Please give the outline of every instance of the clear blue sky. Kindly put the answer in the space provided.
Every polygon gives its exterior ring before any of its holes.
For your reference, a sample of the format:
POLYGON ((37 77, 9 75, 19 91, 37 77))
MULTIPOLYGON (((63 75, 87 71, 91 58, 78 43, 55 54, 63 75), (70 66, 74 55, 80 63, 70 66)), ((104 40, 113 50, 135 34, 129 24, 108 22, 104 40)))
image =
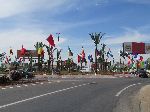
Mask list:
POLYGON ((81 52, 81 48, 83 45, 87 55, 94 53, 94 45, 88 33, 97 32, 103 32, 107 34, 102 38, 101 43, 105 43, 109 49, 110 47, 117 59, 118 52, 121 48, 123 42, 135 41, 140 42, 150 42, 150 13, 149 15, 150 7, 150 0, 0 0, 0 53, 4 51, 7 52, 11 46, 15 51, 21 48, 22 44, 28 49, 34 49, 34 44, 38 41, 42 41, 47 44, 48 44, 45 39, 49 36, 50 33, 54 35, 57 46, 58 47, 63 49, 62 54, 64 59, 68 57, 67 54, 68 44, 74 53, 74 59, 76 59, 76 55, 81 52), (60 43, 56 42, 56 32, 61 32, 60 36, 61 38, 60 43))

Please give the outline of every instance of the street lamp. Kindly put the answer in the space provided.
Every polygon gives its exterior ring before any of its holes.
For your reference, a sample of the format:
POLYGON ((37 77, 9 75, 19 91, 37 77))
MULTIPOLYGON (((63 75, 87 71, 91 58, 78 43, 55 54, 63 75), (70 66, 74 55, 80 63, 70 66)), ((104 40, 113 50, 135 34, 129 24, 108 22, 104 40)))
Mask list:
MULTIPOLYGON (((57 69, 61 68, 60 67, 59 56, 60 58, 61 49, 60 52, 57 48, 57 69)), ((60 37, 60 33, 55 33, 57 34, 58 41, 59 43, 60 37)))
POLYGON ((99 33, 92 34, 94 33, 88 34, 90 35, 92 40, 94 41, 96 49, 95 50, 95 73, 97 73, 97 46, 100 42, 101 38, 106 34, 101 32, 99 33))
POLYGON ((60 36, 59 38, 60 33, 56 33, 58 36, 58 43, 59 41, 59 40, 60 36))

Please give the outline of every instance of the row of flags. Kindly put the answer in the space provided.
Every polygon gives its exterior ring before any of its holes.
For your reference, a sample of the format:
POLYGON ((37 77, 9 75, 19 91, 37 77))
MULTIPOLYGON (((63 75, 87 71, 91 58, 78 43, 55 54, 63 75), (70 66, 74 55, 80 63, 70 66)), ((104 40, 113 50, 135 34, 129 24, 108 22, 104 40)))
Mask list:
POLYGON ((124 52, 120 50, 120 56, 125 59, 127 58, 127 63, 129 67, 134 68, 132 67, 136 68, 136 67, 140 68, 144 68, 145 67, 145 63, 143 57, 137 54, 130 53, 124 52))
POLYGON ((145 67, 145 63, 143 57, 141 56, 132 56, 134 55, 130 56, 129 54, 128 59, 128 66, 135 67, 144 68, 145 67))
MULTIPOLYGON (((77 54, 78 62, 79 63, 87 62, 84 49, 82 45, 82 48, 81 53, 77 54)), ((44 52, 45 54, 43 47, 45 46, 41 45, 36 45, 37 54, 41 56, 42 57, 44 57, 44 52)), ((50 34, 47 39, 46 39, 51 47, 55 47, 55 44, 54 39, 52 34, 50 34)), ((9 54, 11 55, 9 56, 5 56, 6 62, 6 63, 10 63, 11 59, 11 56, 14 54, 12 48, 10 48, 9 54)), ((26 54, 27 50, 22 44, 22 49, 21 47, 20 52, 21 56, 24 56, 26 54)), ((107 57, 107 58, 112 57, 113 57, 111 50, 109 48, 108 52, 105 53, 107 57)), ((100 55, 104 54, 104 50, 97 50, 96 53, 97 56, 102 56, 100 55)), ((73 56, 73 53, 70 47, 68 45, 68 56, 73 56)), ((93 56, 90 54, 87 56, 89 61, 92 62, 93 62, 93 56)), ((57 57, 60 56, 60 52, 62 51, 58 52, 60 51, 57 51, 57 57)), ((60 32, 58 35, 58 42, 59 40, 59 36, 60 32)), ((23 60, 22 59, 21 57, 19 61, 23 60)), ((17 60, 17 57, 14 58, 17 60)))

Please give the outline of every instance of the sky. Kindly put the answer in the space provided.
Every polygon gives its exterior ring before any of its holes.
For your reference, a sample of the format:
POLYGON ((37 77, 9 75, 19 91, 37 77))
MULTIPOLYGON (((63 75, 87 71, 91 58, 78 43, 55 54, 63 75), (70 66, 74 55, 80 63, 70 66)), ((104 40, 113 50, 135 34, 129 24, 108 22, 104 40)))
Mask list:
MULTIPOLYGON (((68 45, 74 54, 73 59, 77 61, 77 54, 81 53, 82 45, 84 48, 87 57, 90 53, 94 55, 94 50, 95 46, 89 35, 89 33, 101 32, 106 33, 103 37, 100 42, 106 44, 106 49, 110 48, 116 60, 118 60, 118 53, 121 48, 122 50, 122 42, 143 42, 150 43, 150 13, 149 15, 150 7, 150 0, 0 0, 0 53, 4 52, 8 52, 11 46, 15 54, 17 49, 21 49, 22 44, 26 49, 35 49, 34 46, 36 42, 42 42, 48 45, 46 38, 51 34, 53 35, 57 47, 62 50, 62 58, 67 60, 68 56, 68 45), (57 32, 61 33, 60 34, 60 42, 57 41, 57 32)), ((99 44, 98 49, 102 48, 99 44)), ((149 55, 145 55, 146 59, 149 55)))

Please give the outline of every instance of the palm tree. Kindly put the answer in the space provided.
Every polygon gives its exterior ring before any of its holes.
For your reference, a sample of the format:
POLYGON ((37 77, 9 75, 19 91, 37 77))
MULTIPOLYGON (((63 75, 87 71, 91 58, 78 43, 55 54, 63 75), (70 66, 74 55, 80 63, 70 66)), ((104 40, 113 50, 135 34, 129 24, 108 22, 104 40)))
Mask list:
POLYGON ((55 58, 53 56, 54 51, 58 49, 57 48, 53 48, 53 46, 48 46, 44 44, 44 47, 46 47, 49 58, 48 61, 48 72, 50 70, 50 66, 52 63, 52 70, 53 68, 53 63, 55 58))
POLYGON ((88 35, 90 35, 92 40, 94 41, 96 49, 95 47, 95 73, 97 73, 97 47, 100 42, 101 38, 105 35, 105 33, 101 34, 101 32, 99 33, 95 33, 95 35, 92 33, 88 35))

